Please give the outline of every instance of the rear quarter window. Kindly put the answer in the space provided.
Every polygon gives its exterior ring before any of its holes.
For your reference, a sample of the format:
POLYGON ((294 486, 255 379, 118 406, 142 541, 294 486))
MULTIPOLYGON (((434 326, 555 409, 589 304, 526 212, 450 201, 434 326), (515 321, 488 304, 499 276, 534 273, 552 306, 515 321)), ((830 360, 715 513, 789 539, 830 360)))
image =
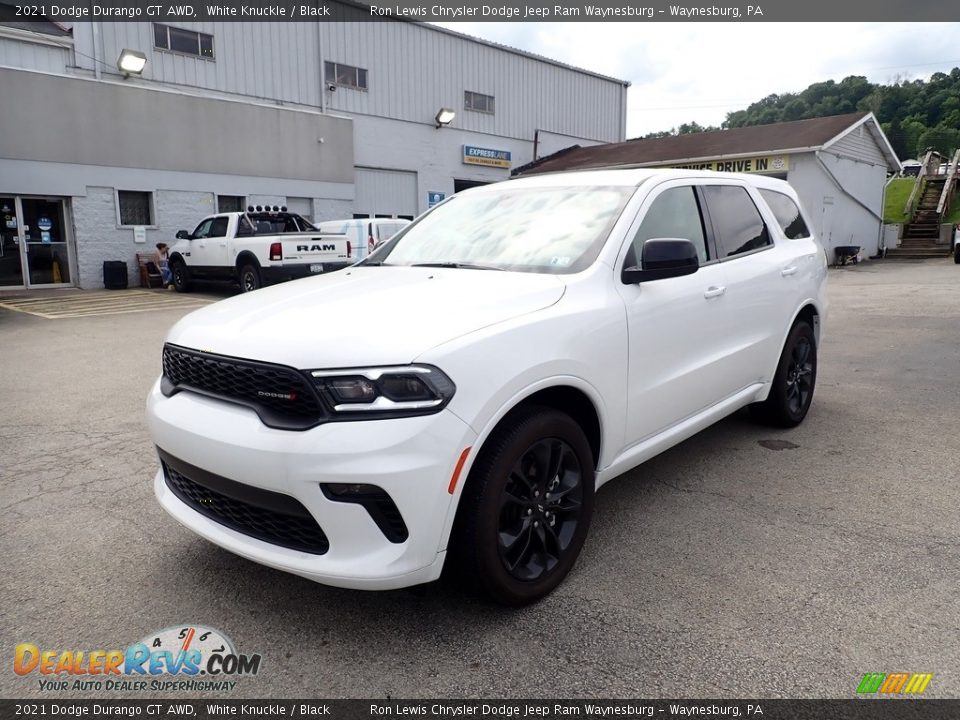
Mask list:
POLYGON ((752 198, 744 187, 732 185, 706 185, 703 189, 711 217, 718 236, 717 240, 721 258, 729 258, 770 247, 772 243, 768 230, 752 198))
POLYGON ((796 239, 809 238, 811 234, 796 203, 788 196, 782 193, 770 190, 760 189, 759 192, 772 211, 785 235, 789 239, 796 239))

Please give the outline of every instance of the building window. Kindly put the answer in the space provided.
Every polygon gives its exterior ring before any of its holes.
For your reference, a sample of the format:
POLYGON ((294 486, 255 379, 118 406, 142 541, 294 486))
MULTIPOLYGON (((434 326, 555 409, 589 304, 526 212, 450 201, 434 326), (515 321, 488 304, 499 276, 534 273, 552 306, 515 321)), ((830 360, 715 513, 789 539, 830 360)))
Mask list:
POLYGON ((210 59, 214 59, 213 36, 195 31, 154 23, 154 46, 159 49, 210 59))
POLYGON ((217 208, 219 213, 236 212, 242 212, 245 208, 245 196, 217 195, 217 208))
POLYGON ((363 90, 367 90, 367 70, 339 63, 331 62, 325 62, 325 74, 326 82, 340 86, 354 88, 363 90))
POLYGON ((465 91, 464 96, 464 109, 491 114, 495 113, 494 96, 469 91, 465 91))
POLYGON ((117 197, 120 222, 120 226, 148 226, 153 225, 153 210, 152 193, 148 192, 117 190, 117 197))

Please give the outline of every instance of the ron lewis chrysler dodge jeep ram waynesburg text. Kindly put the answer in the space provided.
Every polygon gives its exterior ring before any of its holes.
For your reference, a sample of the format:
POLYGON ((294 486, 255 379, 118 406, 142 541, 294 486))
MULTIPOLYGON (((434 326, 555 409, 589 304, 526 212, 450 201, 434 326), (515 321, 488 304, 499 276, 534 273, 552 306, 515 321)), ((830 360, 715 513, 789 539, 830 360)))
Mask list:
POLYGON ((746 405, 764 421, 788 428, 803 421, 814 393, 820 328, 825 312, 826 257, 790 185, 774 179, 695 171, 616 170, 544 175, 476 188, 453 196, 408 226, 363 261, 342 271, 241 295, 193 312, 172 327, 163 349, 163 373, 148 398, 149 424, 161 463, 154 489, 162 507, 194 532, 243 557, 324 583, 351 588, 390 589, 436 580, 445 564, 498 602, 523 605, 556 588, 574 564, 586 537, 597 487, 746 405))

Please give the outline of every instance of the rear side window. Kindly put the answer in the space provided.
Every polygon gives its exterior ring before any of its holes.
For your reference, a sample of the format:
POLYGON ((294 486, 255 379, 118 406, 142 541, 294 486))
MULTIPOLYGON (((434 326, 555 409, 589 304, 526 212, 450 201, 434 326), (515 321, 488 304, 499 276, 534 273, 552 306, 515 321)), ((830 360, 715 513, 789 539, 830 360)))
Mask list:
POLYGON ((782 193, 770 190, 760 189, 760 193, 772 211, 787 238, 792 239, 810 238, 810 233, 796 203, 788 196, 782 193))
POLYGON ((738 186, 704 186, 704 191, 712 220, 718 236, 718 244, 721 257, 730 257, 764 248, 772 245, 769 233, 756 206, 745 188, 738 186))
POLYGON ((648 209, 634 239, 632 247, 626 259, 627 267, 635 266, 642 255, 642 245, 648 240, 654 238, 678 238, 690 240, 697 249, 700 263, 706 263, 709 258, 700 210, 693 187, 688 186, 668 189, 657 196, 648 209))
POLYGON ((213 220, 211 225, 208 237, 226 237, 228 226, 228 217, 218 217, 213 220))

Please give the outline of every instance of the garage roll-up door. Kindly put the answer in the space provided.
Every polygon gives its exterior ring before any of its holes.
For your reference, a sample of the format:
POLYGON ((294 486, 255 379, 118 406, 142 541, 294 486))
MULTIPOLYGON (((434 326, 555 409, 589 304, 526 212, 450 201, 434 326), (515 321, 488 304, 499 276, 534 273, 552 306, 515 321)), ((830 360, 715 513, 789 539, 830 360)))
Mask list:
POLYGON ((354 213, 372 216, 404 216, 413 217, 418 214, 417 199, 417 176, 416 172, 375 169, 356 167, 355 172, 355 190, 354 213))

